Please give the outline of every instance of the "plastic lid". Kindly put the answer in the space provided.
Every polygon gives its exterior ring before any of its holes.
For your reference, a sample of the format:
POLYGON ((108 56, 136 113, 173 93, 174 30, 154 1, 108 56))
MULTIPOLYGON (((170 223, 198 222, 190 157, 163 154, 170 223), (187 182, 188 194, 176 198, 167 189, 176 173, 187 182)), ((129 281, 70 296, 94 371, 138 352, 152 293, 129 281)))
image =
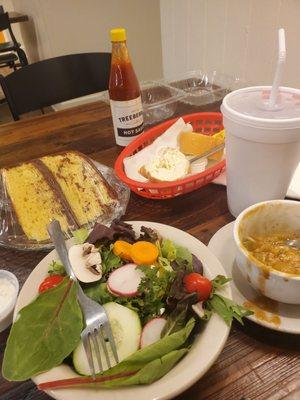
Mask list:
POLYGON ((113 42, 126 41, 126 30, 123 28, 115 28, 110 31, 111 41, 113 42))
POLYGON ((249 126, 278 129, 282 127, 287 129, 300 127, 300 90, 291 88, 281 87, 279 91, 279 100, 277 105, 271 110, 269 106, 269 99, 271 86, 258 86, 245 88, 235 91, 227 95, 223 100, 222 111, 225 116, 235 121, 249 126))

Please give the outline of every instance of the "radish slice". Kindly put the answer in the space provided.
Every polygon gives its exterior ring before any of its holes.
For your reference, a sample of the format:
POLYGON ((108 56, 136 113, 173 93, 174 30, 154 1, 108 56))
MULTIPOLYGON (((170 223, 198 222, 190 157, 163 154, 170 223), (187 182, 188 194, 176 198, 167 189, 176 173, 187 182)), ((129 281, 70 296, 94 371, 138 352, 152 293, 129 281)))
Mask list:
POLYGON ((143 272, 138 269, 136 269, 137 265, 135 264, 126 264, 126 265, 115 270, 110 274, 107 283, 109 291, 113 294, 117 296, 124 297, 132 297, 138 294, 138 288, 141 280, 144 276, 143 272))
POLYGON ((205 312, 203 306, 203 301, 197 303, 192 305, 192 307, 193 311, 200 317, 201 320, 205 315, 205 312))
POLYGON ((141 339, 140 343, 140 347, 143 348, 152 344, 158 341, 161 337, 161 333, 167 321, 163 318, 159 317, 151 320, 145 325, 142 331, 141 339))

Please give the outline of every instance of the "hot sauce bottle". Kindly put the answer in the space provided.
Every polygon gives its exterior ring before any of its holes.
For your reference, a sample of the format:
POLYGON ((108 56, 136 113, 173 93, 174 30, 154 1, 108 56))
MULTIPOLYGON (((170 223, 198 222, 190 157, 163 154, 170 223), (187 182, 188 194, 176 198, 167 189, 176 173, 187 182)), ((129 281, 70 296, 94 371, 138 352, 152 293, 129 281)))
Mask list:
POLYGON ((121 146, 126 146, 136 137, 143 132, 143 114, 141 98, 141 93, 138 81, 132 65, 130 59, 126 43, 126 33, 125 29, 119 28, 111 30, 112 52, 111 67, 109 85, 109 93, 116 143, 121 146))

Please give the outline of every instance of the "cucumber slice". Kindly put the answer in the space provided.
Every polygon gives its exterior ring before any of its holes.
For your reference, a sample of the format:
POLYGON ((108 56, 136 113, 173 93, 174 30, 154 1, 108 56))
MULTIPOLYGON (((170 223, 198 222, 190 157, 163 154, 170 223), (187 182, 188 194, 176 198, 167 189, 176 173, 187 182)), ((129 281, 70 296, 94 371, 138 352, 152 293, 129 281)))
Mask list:
MULTIPOLYGON (((120 361, 127 357, 138 350, 139 346, 141 331, 141 323, 138 314, 126 307, 113 302, 105 303, 104 307, 108 316, 115 341, 118 355, 120 361)), ((80 343, 73 353, 73 364, 76 371, 82 375, 91 375, 83 344, 81 341, 80 343)), ((99 345, 103 369, 107 371, 108 367, 103 349, 99 345)), ((95 352, 92 343, 92 350, 96 374, 100 371, 95 355, 95 352)), ((110 360, 111 366, 115 365, 114 359, 109 343, 107 347, 110 360)))

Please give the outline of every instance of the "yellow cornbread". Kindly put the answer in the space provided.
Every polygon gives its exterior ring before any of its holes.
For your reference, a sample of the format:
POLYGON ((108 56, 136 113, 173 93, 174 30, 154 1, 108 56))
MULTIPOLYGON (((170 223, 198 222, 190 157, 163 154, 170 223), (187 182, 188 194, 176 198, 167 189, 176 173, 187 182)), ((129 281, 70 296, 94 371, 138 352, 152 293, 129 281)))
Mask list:
POLYGON ((29 239, 40 241, 48 240, 49 236, 47 230, 47 226, 51 220, 58 219, 64 232, 68 229, 68 222, 61 204, 56 198, 55 194, 49 184, 37 168, 33 164, 27 163, 12 168, 3 170, 3 176, 6 186, 7 191, 9 195, 19 222, 22 227, 24 232, 29 239))
POLYGON ((46 167, 50 170, 61 189, 74 214, 79 225, 83 225, 93 220, 97 217, 101 215, 106 211, 108 206, 114 202, 109 189, 105 182, 99 173, 90 163, 87 159, 74 152, 67 152, 61 154, 46 156, 40 159, 46 167))
MULTIPOLYGON (((225 138, 224 130, 211 136, 199 133, 193 132, 181 132, 179 136, 179 143, 180 151, 186 155, 200 156, 204 153, 223 143, 225 138)), ((222 158, 223 150, 222 150, 208 157, 209 159, 218 161, 222 158)))
POLYGON ((64 232, 76 229, 89 223, 94 223, 101 216, 107 217, 117 204, 117 196, 113 188, 108 185, 101 174, 87 157, 77 152, 69 151, 39 158, 10 168, 6 168, 1 170, 4 187, 14 210, 14 215, 27 238, 40 242, 49 240, 49 235, 47 231, 47 227, 51 221, 55 219, 59 221, 64 232))

